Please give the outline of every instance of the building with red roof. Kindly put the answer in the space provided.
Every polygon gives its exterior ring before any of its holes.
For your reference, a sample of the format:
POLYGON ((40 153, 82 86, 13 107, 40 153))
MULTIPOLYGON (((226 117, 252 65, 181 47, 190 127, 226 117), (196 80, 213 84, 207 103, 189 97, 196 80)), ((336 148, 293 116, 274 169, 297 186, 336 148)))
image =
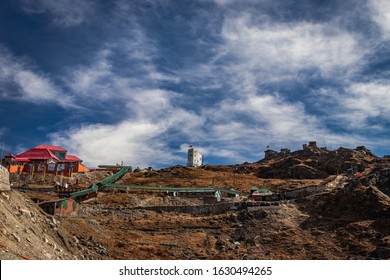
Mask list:
POLYGON ((67 150, 59 146, 43 145, 38 146, 30 149, 16 155, 11 154, 7 154, 4 159, 4 162, 11 174, 12 173, 29 173, 33 175, 38 173, 47 174, 54 174, 58 175, 71 176, 75 173, 83 172, 87 172, 90 170, 83 165, 82 164, 82 160, 76 156, 67 154, 67 150))

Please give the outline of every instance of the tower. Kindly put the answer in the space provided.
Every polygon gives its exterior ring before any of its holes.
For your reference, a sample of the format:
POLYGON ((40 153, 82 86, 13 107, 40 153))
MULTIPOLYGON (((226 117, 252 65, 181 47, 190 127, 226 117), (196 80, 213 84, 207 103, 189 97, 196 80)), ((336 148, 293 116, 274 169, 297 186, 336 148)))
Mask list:
POLYGON ((198 167, 202 165, 202 154, 194 148, 191 146, 189 146, 188 151, 188 157, 187 166, 194 167, 198 167))

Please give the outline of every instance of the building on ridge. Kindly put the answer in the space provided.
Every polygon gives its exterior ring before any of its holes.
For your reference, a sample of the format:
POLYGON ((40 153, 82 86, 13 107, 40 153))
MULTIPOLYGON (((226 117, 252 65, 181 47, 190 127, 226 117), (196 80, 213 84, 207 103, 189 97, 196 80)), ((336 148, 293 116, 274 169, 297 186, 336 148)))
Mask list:
POLYGON ((203 158, 201 153, 197 150, 191 146, 189 146, 188 151, 188 157, 187 166, 192 167, 198 167, 202 165, 203 163, 203 158))
POLYGON ((32 148, 16 155, 11 154, 5 155, 4 162, 10 173, 48 174, 53 174, 58 175, 71 176, 75 173, 83 172, 87 172, 90 170, 84 166, 81 159, 73 155, 68 155, 66 150, 59 146, 42 145, 32 148))

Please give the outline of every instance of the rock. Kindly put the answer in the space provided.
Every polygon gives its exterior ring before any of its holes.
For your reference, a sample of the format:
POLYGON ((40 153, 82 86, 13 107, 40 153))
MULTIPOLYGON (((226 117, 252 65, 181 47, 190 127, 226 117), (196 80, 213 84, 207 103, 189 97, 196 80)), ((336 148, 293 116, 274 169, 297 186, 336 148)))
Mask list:
POLYGON ((0 190, 1 192, 6 191, 10 191, 10 181, 9 177, 10 177, 8 170, 3 166, 0 166, 0 190))
POLYGON ((30 227, 29 230, 35 234, 37 234, 35 230, 33 229, 35 228, 30 227))
POLYGON ((31 212, 25 209, 20 208, 19 210, 20 214, 25 215, 32 217, 31 212))
POLYGON ((66 235, 63 231, 62 233, 62 230, 58 230, 57 233, 59 237, 60 237, 64 244, 67 249, 70 250, 70 245, 66 235))
POLYGON ((12 235, 17 241, 18 242, 22 241, 21 240, 19 236, 18 236, 14 233, 12 235))
POLYGON ((8 201, 10 200, 10 196, 5 193, 6 192, 1 192, 2 196, 8 201))

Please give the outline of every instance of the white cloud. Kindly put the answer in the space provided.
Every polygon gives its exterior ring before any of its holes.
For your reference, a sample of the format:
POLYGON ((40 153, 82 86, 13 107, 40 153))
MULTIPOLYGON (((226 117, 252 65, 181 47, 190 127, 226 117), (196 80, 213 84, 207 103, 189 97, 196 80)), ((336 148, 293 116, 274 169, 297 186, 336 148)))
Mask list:
POLYGON ((82 97, 86 97, 96 101, 117 100, 119 99, 124 100, 124 104, 141 90, 157 87, 160 82, 171 82, 178 83, 180 79, 176 76, 158 71, 153 60, 157 57, 158 53, 155 42, 146 36, 143 29, 133 20, 124 19, 126 29, 120 36, 115 38, 115 41, 107 40, 100 49, 95 53, 91 64, 83 65, 79 65, 68 70, 69 75, 65 79, 66 84, 78 95, 82 97))
POLYGON ((143 89, 137 91, 132 95, 130 100, 127 105, 128 108, 133 110, 138 120, 144 120, 146 119, 154 122, 163 124, 168 128, 175 128, 185 135, 190 135, 192 130, 197 127, 201 127, 204 123, 205 119, 197 114, 179 107, 174 104, 180 102, 175 102, 183 98, 180 94, 171 91, 167 91, 159 89, 143 89))
POLYGON ((59 26, 67 27, 76 26, 81 24, 87 22, 92 15, 95 8, 95 3, 90 0, 37 0, 33 1, 27 0, 21 0, 21 8, 27 13, 34 14, 49 13, 53 18, 53 23, 59 26))
POLYGON ((374 20, 381 30, 382 32, 383 38, 386 40, 390 39, 390 2, 386 0, 368 0, 368 5, 370 8, 372 15, 373 20, 374 20))
MULTIPOLYGON (((242 4, 247 4, 245 5, 252 4, 257 4, 263 2, 271 2, 268 0, 211 0, 214 2, 218 5, 223 6, 232 5, 230 4, 236 5, 241 3, 242 4)), ((209 0, 204 0, 207 1, 211 1, 209 0)))
POLYGON ((14 80, 20 87, 24 94, 24 97, 28 100, 44 101, 45 100, 54 100, 56 97, 57 91, 51 83, 46 79, 37 75, 31 71, 27 70, 21 70, 16 72, 15 73, 14 80))
POLYGON ((383 121, 390 121, 390 109, 388 105, 390 101, 390 82, 383 80, 375 80, 367 82, 356 82, 346 86, 343 92, 324 90, 319 93, 326 98, 328 103, 332 105, 328 107, 330 108, 329 117, 341 123, 345 126, 356 130, 363 131, 367 129, 374 130, 383 130, 388 128, 383 127, 383 121), (376 119, 376 125, 369 121, 376 119))
POLYGON ((85 165, 93 167, 102 164, 116 164, 122 161, 128 165, 145 167, 150 166, 154 166, 157 164, 166 164, 176 159, 158 139, 158 136, 165 131, 165 128, 150 122, 139 122, 125 121, 115 125, 93 124, 75 128, 65 133, 55 133, 50 135, 53 143, 64 146, 72 153, 78 156, 84 160, 85 165))
POLYGON ((97 53, 95 62, 91 65, 85 66, 79 66, 75 68, 70 71, 70 77, 67 78, 67 83, 71 89, 79 95, 84 96, 94 97, 96 99, 106 99, 112 97, 112 90, 116 91, 112 87, 112 81, 114 78, 112 71, 112 67, 111 63, 108 58, 111 52, 110 50, 104 49, 97 53))
POLYGON ((222 102, 220 106, 213 114, 213 119, 217 123, 212 129, 216 135, 224 135, 228 139, 235 141, 239 139, 251 139, 251 141, 257 141, 260 139, 271 141, 277 141, 282 143, 286 143, 290 141, 302 141, 313 138, 313 134, 321 134, 324 132, 319 121, 315 117, 308 114, 305 111, 304 105, 298 102, 294 103, 289 103, 283 100, 283 98, 277 95, 264 94, 262 95, 251 95, 242 99, 228 100, 222 102))
MULTIPOLYGON (((308 113, 303 102, 289 102, 277 94, 256 94, 223 101, 214 108, 206 111, 208 127, 204 139, 197 139, 198 145, 206 150, 208 155, 219 156, 226 155, 227 159, 238 162, 258 160, 263 157, 263 152, 268 145, 272 149, 289 148, 293 150, 301 149, 303 143, 310 141, 317 141, 318 145, 330 148, 336 148, 340 146, 351 147, 362 145, 372 146, 379 143, 378 141, 358 131, 346 133, 339 131, 333 131, 327 128, 322 115, 318 116, 308 113), (225 150, 231 152, 221 154, 218 150, 225 150)), ((329 111, 329 115, 337 113, 334 111, 329 111)))
POLYGON ((3 98, 20 100, 24 102, 31 102, 35 103, 44 102, 54 102, 63 107, 74 107, 71 97, 64 94, 62 92, 45 74, 40 73, 33 68, 26 59, 21 59, 14 56, 5 48, 0 45, 0 88, 3 98))
MULTIPOLYGON (((97 104, 104 104, 106 110, 119 115, 122 120, 115 124, 91 124, 73 127, 60 133, 51 134, 52 143, 62 145, 85 160, 87 165, 94 166, 99 164, 123 162, 136 166, 156 166, 175 163, 178 159, 176 153, 183 152, 183 144, 177 149, 168 146, 174 138, 176 145, 188 142, 195 145, 207 156, 225 157, 231 161, 258 160, 267 144, 274 148, 300 148, 302 143, 312 140, 331 145, 360 144, 367 139, 356 134, 347 135, 327 129, 321 116, 315 116, 309 113, 303 102, 286 100, 280 87, 278 92, 266 91, 262 87, 285 80, 299 83, 297 76, 302 71, 304 78, 315 73, 327 79, 346 80, 358 71, 366 50, 355 35, 331 23, 296 22, 292 23, 271 22, 265 15, 256 16, 247 14, 227 13, 219 37, 210 45, 209 54, 214 53, 214 57, 195 59, 183 69, 172 69, 166 72, 160 71, 155 62, 160 56, 158 42, 149 37, 130 10, 135 9, 127 1, 116 1, 117 8, 125 8, 109 23, 120 28, 119 35, 113 35, 114 39, 103 41, 90 64, 68 68, 68 76, 62 79, 73 95, 78 96, 78 104, 90 108, 97 104), (192 96, 187 92, 162 89, 161 85, 168 83, 178 84, 185 81, 179 88, 185 88, 188 84, 210 95, 206 102, 200 96, 192 96), (119 110, 114 112, 110 104, 114 104, 119 110)), ((44 101, 54 101, 60 92, 47 76, 35 72, 25 63, 18 62, 13 58, 5 58, 7 67, 0 67, 4 74, 0 84, 7 80, 16 84, 26 98, 44 101)), ((378 99, 387 100, 385 93, 389 86, 382 84, 382 88, 377 84, 354 84, 347 95, 334 97, 346 103, 342 107, 345 111, 362 114, 362 121, 376 114, 387 118, 389 110, 378 99), (373 86, 382 93, 373 96, 369 94, 373 86)), ((30 12, 49 12, 57 19, 56 24, 67 26, 79 25, 88 20, 88 13, 65 8, 64 3, 71 1, 57 1, 39 0, 36 5, 24 6, 31 8, 30 12)), ((215 0, 220 5, 234 4, 229 0, 215 0)), ((341 120, 347 117, 335 114, 341 120)), ((208 44, 207 39, 200 44, 208 44)))
POLYGON ((204 118, 194 113, 175 106, 171 100, 181 97, 178 93, 157 89, 139 89, 130 96, 127 106, 132 112, 121 122, 117 124, 93 124, 74 127, 68 130, 57 133, 51 134, 52 142, 69 148, 85 160, 87 165, 94 166, 105 163, 116 163, 122 161, 133 166, 154 166, 169 165, 180 159, 175 155, 176 151, 166 147, 169 141, 190 138, 194 131, 198 131, 204 122, 204 118))
POLYGON ((316 24, 307 22, 285 23, 270 22, 266 20, 257 23, 254 17, 248 14, 226 19, 223 27, 222 34, 225 42, 220 52, 225 54, 222 59, 227 57, 235 58, 233 70, 243 70, 260 71, 259 77, 264 81, 272 80, 276 74, 279 78, 293 74, 298 71, 318 69, 323 76, 328 77, 343 71, 352 71, 363 55, 364 51, 355 37, 351 34, 330 24, 316 24))

